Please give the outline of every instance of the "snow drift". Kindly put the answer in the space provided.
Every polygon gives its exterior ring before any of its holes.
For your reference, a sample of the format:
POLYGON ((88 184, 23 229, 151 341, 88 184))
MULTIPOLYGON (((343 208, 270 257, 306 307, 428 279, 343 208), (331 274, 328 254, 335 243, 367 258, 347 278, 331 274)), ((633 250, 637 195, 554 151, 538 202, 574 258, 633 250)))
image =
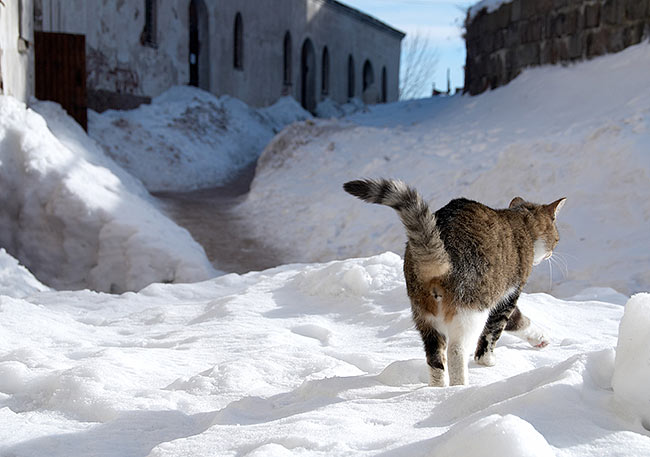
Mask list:
POLYGON ((615 369, 612 382, 617 399, 622 403, 624 409, 642 426, 650 432, 650 383, 650 293, 634 295, 625 306, 625 312, 619 328, 619 336, 616 351, 616 358, 615 369))
POLYGON ((435 210, 460 195, 496 207, 505 207, 515 195, 544 204, 566 196, 568 202, 559 217, 560 241, 552 265, 535 268, 528 290, 548 291, 552 284, 554 294, 569 296, 594 285, 611 287, 627 295, 646 290, 650 284, 650 250, 640 248, 650 246, 650 92, 647 87, 650 46, 644 43, 621 52, 569 67, 542 67, 528 70, 508 85, 477 97, 446 97, 369 107, 371 113, 354 115, 345 119, 293 124, 274 139, 261 156, 249 196, 239 208, 241 215, 256 214, 251 221, 259 235, 285 253, 284 262, 307 262, 374 254, 387 250, 402 253, 405 237, 401 223, 392 210, 358 202, 340 189, 343 182, 362 177, 394 177, 416 186, 435 210))
MULTIPOLYGON (((395 253, 319 264, 291 265, 241 276, 232 274, 196 284, 153 284, 138 292, 119 296, 87 292, 39 292, 23 299, 0 296, 0 454, 21 457, 66 457, 100 455, 105 457, 170 456, 382 456, 403 457, 458 456, 540 457, 635 456, 650 455, 650 434, 616 401, 621 392, 612 390, 618 327, 625 308, 601 301, 563 301, 544 294, 522 294, 521 309, 552 336, 549 347, 537 350, 512 335, 503 335, 496 349, 498 365, 488 368, 470 363, 470 385, 436 389, 427 386, 427 367, 419 335, 413 326, 401 270, 403 261, 395 253)), ((622 325, 619 346, 624 338, 649 332, 644 319, 629 332, 622 325)), ((638 379, 637 392, 647 385, 626 368, 622 374, 638 379)))
POLYGON ((137 290, 153 282, 182 282, 206 279, 216 274, 201 248, 186 231, 177 226, 156 209, 143 186, 105 157, 99 148, 61 108, 51 103, 36 103, 34 107, 42 116, 11 97, 0 97, 0 243, 42 281, 58 289, 90 288, 102 291, 121 292, 127 290, 137 290))
POLYGON ((292 97, 283 97, 270 107, 254 109, 237 99, 228 96, 216 97, 210 93, 190 86, 175 86, 153 99, 151 104, 145 104, 134 110, 124 111, 109 110, 101 114, 89 111, 89 133, 117 163, 142 181, 149 191, 187 191, 200 188, 213 187, 224 184, 238 172, 255 161, 271 138, 287 124, 312 117, 292 97))

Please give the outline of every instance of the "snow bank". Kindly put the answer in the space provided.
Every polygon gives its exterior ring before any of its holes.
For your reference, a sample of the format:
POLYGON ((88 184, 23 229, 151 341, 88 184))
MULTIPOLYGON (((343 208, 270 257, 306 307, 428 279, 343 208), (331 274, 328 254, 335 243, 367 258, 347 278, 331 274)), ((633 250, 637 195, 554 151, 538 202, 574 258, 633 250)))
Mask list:
POLYGON ((139 292, 117 296, 86 291, 35 293, 24 299, 0 297, 0 455, 68 457, 99 455, 107 457, 166 456, 370 456, 417 457, 498 455, 502 457, 650 456, 650 436, 619 418, 609 380, 614 370, 614 352, 623 306, 597 301, 563 301, 544 294, 523 294, 519 302, 523 312, 552 335, 551 344, 541 351, 506 333, 496 346, 498 365, 488 368, 469 363, 470 386, 430 389, 422 342, 413 325, 402 276, 402 262, 398 255, 386 253, 376 256, 321 264, 289 265, 241 276, 232 274, 193 284, 152 284, 139 292))
POLYGON ((199 245, 194 242, 187 231, 178 227, 155 208, 143 187, 103 155, 101 151, 62 110, 51 103, 35 103, 35 109, 41 111, 48 120, 11 97, 0 97, 0 183, 2 199, 0 207, 0 243, 42 281, 55 288, 75 289, 88 287, 96 290, 116 292, 139 289, 153 282, 182 282, 203 280, 216 274, 199 245))
POLYGON ((375 254, 388 250, 402 254, 405 238, 403 227, 392 209, 362 203, 342 191, 342 182, 363 177, 395 177, 416 186, 435 210, 460 195, 496 207, 505 207, 517 195, 533 201, 548 202, 567 196, 567 203, 559 217, 560 242, 552 261, 533 270, 529 290, 550 291, 561 296, 572 296, 591 286, 606 287, 627 295, 646 290, 650 284, 650 250, 639 248, 650 244, 650 97, 646 82, 650 48, 646 42, 624 51, 567 67, 544 67, 528 70, 508 85, 476 97, 459 96, 410 101, 369 107, 370 113, 359 113, 341 120, 317 120, 284 130, 269 144, 259 160, 251 192, 238 210, 242 217, 254 213, 250 221, 259 236, 284 253, 283 262, 310 262, 375 254))
POLYGON ((618 342, 616 350, 615 368, 612 383, 616 397, 625 407, 628 413, 634 415, 643 427, 650 432, 650 370, 650 294, 644 293, 633 296, 625 306, 625 312, 620 324, 618 342))
POLYGON ((18 261, 7 253, 4 248, 0 248, 0 295, 4 295, 19 298, 31 295, 35 293, 49 290, 49 288, 37 280, 24 266, 20 265, 18 261))
POLYGON ((89 111, 89 134, 102 145, 107 154, 128 171, 141 180, 150 191, 185 191, 224 184, 238 172, 256 160, 265 146, 278 131, 288 124, 311 117, 293 98, 287 97, 282 98, 272 106, 257 110, 234 98, 227 96, 218 98, 208 92, 189 86, 175 86, 153 99, 151 104, 128 111, 107 111, 101 114, 89 111))

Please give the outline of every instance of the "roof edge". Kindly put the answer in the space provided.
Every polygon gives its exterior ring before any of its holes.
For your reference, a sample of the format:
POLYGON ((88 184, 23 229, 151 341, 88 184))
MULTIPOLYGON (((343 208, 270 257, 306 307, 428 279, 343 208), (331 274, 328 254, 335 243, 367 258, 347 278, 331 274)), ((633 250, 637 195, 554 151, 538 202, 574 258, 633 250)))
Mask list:
POLYGON ((406 34, 399 30, 392 27, 376 18, 365 13, 357 9, 344 4, 336 0, 314 0, 327 5, 342 12, 351 16, 380 30, 388 33, 400 39, 400 40, 404 38, 406 34))

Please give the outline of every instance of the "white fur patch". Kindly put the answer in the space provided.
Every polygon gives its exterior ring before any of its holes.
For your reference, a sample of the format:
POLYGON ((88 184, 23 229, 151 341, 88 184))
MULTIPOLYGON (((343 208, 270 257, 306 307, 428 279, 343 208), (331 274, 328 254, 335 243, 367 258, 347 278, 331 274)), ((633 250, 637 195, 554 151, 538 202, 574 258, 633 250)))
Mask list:
POLYGON ((533 347, 541 348, 545 347, 549 344, 549 340, 544 334, 543 330, 534 324, 530 323, 532 324, 527 327, 520 330, 509 332, 510 333, 529 343, 533 347))
POLYGON ((551 252, 547 250, 545 241, 541 239, 537 239, 534 243, 534 256, 533 265, 537 265, 550 256, 551 252))

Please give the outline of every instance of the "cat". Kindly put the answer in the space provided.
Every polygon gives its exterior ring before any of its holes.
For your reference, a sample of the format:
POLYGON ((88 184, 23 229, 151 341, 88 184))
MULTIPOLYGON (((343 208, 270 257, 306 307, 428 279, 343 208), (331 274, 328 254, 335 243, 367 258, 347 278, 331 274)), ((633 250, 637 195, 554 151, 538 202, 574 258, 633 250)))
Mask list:
POLYGON ((478 202, 462 198, 454 199, 434 213, 416 190, 397 180, 367 179, 347 182, 343 186, 345 191, 367 202, 386 205, 396 210, 405 227, 408 239, 404 256, 404 274, 414 322, 422 337, 432 386, 468 385, 468 359, 473 348, 475 362, 489 367, 495 364, 494 348, 503 331, 509 331, 536 347, 545 347, 548 343, 542 332, 517 308, 517 301, 534 265, 549 258, 560 237, 554 220, 567 199, 562 198, 547 205, 532 204, 519 197, 514 198, 507 209, 493 209, 478 202))

